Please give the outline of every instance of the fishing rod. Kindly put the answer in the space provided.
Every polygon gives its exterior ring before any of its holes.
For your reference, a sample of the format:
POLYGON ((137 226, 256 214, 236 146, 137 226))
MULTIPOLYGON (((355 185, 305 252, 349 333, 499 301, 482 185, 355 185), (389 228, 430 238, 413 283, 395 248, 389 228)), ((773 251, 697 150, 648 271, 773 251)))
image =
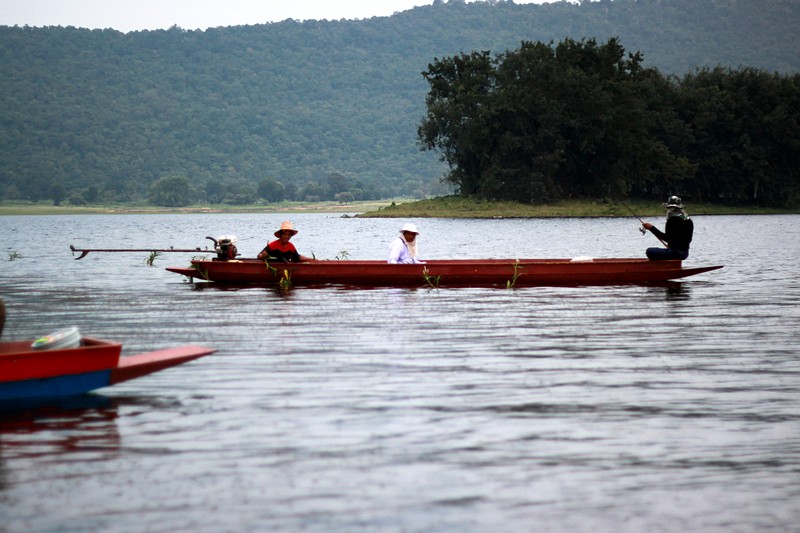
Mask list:
MULTIPOLYGON (((647 230, 644 227, 644 221, 624 202, 620 202, 633 216, 639 220, 642 225, 639 229, 643 236, 644 236, 647 230)), ((654 234, 654 235, 665 247, 669 247, 661 238, 654 234)))
POLYGON ((151 248, 143 249, 77 249, 74 245, 70 245, 70 248, 73 253, 79 252, 80 254, 75 260, 81 259, 91 252, 140 252, 155 253, 153 252, 162 253, 166 252, 189 253, 193 253, 198 252, 209 253, 214 251, 207 249, 203 250, 199 247, 192 249, 174 249, 176 248, 162 249, 151 248))

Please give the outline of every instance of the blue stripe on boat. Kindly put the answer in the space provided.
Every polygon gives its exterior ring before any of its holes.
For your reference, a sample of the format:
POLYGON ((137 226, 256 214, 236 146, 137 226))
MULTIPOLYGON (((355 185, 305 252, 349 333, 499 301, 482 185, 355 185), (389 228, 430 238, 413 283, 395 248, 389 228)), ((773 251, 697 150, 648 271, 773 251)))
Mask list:
POLYGON ((59 397, 81 394, 110 385, 110 370, 101 371, 39 379, 0 383, 0 400, 13 399, 59 397))

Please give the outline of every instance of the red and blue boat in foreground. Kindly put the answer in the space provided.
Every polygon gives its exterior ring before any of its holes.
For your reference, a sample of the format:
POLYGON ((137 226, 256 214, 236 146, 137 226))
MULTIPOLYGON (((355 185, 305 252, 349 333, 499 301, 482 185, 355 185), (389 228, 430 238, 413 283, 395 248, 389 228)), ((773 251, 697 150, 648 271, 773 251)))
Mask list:
POLYGON ((213 349, 202 346, 190 345, 121 357, 122 345, 115 342, 83 336, 78 342, 60 346, 55 343, 51 346, 42 346, 41 340, 34 341, 0 342, 0 401, 64 397, 78 395, 133 379, 213 353, 213 349))

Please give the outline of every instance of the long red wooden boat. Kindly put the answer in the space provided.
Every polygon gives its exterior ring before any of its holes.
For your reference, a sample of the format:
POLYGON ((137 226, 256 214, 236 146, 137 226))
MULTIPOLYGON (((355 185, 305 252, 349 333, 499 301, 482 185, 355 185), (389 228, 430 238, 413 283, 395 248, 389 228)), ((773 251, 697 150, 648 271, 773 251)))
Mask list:
POLYGON ((638 284, 665 282, 719 269, 721 265, 684 268, 680 260, 660 261, 614 258, 606 259, 576 258, 572 259, 490 259, 434 260, 416 264, 389 264, 384 261, 372 260, 316 261, 300 263, 271 263, 256 259, 219 260, 193 259, 190 267, 167 267, 168 271, 186 276, 194 280, 226 284, 257 285, 280 284, 290 286, 336 285, 377 287, 381 286, 484 287, 520 287, 533 286, 638 284))
POLYGON ((122 344, 84 336, 79 346, 69 348, 33 349, 31 340, 0 343, 0 401, 61 397, 76 395, 136 378, 213 353, 214 349, 192 345, 121 357, 122 344))

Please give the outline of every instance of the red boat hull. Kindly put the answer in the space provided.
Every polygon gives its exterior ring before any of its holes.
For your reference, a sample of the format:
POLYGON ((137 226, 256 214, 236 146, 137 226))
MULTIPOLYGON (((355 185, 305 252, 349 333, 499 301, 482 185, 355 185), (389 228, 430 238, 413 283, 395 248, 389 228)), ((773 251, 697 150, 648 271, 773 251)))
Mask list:
POLYGON ((0 401, 72 396, 139 377, 213 353, 214 350, 201 346, 187 346, 124 357, 120 357, 122 346, 118 343, 87 337, 83 337, 81 346, 67 349, 31 350, 31 341, 7 342, 0 343, 0 401))
POLYGON ((582 260, 558 259, 518 259, 432 260, 422 264, 388 264, 382 261, 316 261, 304 263, 268 263, 254 258, 228 261, 193 260, 191 268, 168 267, 167 270, 198 280, 229 284, 291 285, 402 286, 518 287, 531 286, 636 284, 671 281, 721 268, 722 266, 683 268, 681 261, 652 261, 645 259, 604 259, 582 260))
POLYGON ((81 346, 77 348, 48 350, 31 350, 31 341, 7 342, 0 343, 0 382, 6 382, 48 378, 57 376, 107 370, 116 367, 120 358, 122 344, 88 337, 83 337, 81 346))

